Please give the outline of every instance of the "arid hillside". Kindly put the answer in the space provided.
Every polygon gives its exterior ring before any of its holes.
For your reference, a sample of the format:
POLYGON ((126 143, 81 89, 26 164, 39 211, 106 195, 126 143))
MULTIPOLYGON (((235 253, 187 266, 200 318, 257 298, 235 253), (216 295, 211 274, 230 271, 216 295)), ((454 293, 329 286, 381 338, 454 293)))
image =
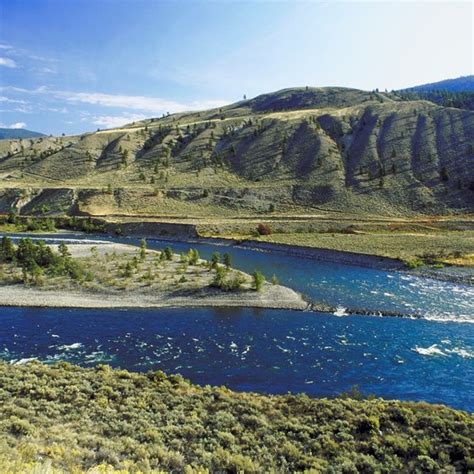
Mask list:
POLYGON ((474 111, 438 106, 431 102, 401 100, 398 95, 341 88, 294 88, 263 95, 218 109, 176 114, 133 123, 120 128, 73 136, 0 141, 0 211, 5 212, 14 209, 25 214, 44 213, 150 215, 238 215, 243 213, 298 212, 314 209, 388 215, 420 214, 444 214, 473 211, 474 204, 474 111))

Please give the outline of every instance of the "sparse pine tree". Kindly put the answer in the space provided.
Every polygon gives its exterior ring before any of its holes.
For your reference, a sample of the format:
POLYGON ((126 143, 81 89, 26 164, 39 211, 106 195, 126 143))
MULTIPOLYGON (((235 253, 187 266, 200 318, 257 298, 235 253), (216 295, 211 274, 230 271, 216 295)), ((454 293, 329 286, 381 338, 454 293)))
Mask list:
POLYGON ((173 256, 173 252, 172 248, 168 246, 164 250, 164 255, 166 260, 172 260, 173 256))
POLYGON ((254 288, 257 292, 261 291, 265 281, 265 276, 260 271, 256 270, 255 270, 252 276, 253 278, 253 282, 254 288))
POLYGON ((220 263, 220 253, 218 252, 214 252, 211 257, 211 268, 213 269, 217 268, 219 263, 220 263))
POLYGON ((143 261, 145 260, 146 256, 147 244, 146 239, 141 239, 140 246, 140 253, 139 251, 140 256, 140 260, 143 261))
POLYGON ((197 265, 198 262, 200 257, 199 254, 199 252, 195 249, 190 249, 188 253, 188 262, 192 265, 197 265))
POLYGON ((67 246, 64 242, 61 242, 58 247, 58 250, 61 256, 66 259, 70 257, 71 257, 71 255, 67 246))
POLYGON ((226 268, 229 269, 230 269, 231 265, 231 255, 228 253, 224 253, 223 258, 223 262, 226 268))

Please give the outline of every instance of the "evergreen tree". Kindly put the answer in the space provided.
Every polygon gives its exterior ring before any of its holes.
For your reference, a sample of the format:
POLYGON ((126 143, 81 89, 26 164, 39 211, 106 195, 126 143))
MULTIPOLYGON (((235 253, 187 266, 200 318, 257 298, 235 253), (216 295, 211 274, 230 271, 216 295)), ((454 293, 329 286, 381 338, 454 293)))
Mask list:
POLYGON ((214 252, 211 257, 211 268, 215 269, 217 268, 219 263, 220 263, 220 253, 218 252, 214 252))
POLYGON ((265 281, 265 276, 261 273, 262 272, 255 270, 252 276, 253 278, 253 282, 255 290, 259 292, 262 288, 265 281))

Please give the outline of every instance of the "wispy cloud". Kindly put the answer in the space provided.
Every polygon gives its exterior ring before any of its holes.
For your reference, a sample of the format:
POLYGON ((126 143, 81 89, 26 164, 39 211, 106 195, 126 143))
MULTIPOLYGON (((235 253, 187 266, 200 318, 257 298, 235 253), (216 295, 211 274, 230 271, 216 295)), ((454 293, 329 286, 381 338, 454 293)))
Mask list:
POLYGON ((26 123, 24 122, 18 122, 8 125, 4 125, 0 123, 0 127, 2 128, 17 129, 21 129, 26 128, 26 123))
POLYGON ((180 102, 154 97, 140 96, 118 95, 107 94, 92 92, 75 92, 55 91, 54 93, 58 98, 62 97, 69 102, 84 103, 109 107, 138 110, 151 113, 158 113, 169 112, 171 113, 189 110, 199 110, 223 106, 229 101, 221 100, 212 100, 194 101, 187 103, 180 102))
POLYGON ((2 66, 10 68, 16 68, 17 66, 16 62, 13 60, 9 58, 4 57, 0 57, 0 66, 2 66))
POLYGON ((35 89, 28 89, 12 86, 0 86, 0 91, 5 92, 11 92, 27 94, 43 94, 49 92, 46 86, 40 86, 35 89))
POLYGON ((12 99, 5 96, 0 96, 0 102, 9 103, 26 104, 27 102, 23 100, 12 99))
POLYGON ((129 123, 145 119, 148 118, 144 115, 138 114, 124 114, 119 116, 115 116, 105 115, 93 117, 92 123, 101 127, 110 128, 119 127, 129 123))
POLYGON ((133 110, 145 113, 160 114, 168 112, 173 113, 194 110, 202 110, 220 107, 229 103, 228 101, 220 99, 202 100, 186 102, 181 102, 157 97, 145 96, 138 96, 115 94, 108 94, 96 92, 74 92, 50 89, 45 86, 41 86, 34 89, 26 89, 13 86, 8 86, 4 87, 0 87, 0 91, 32 95, 42 95, 49 96, 57 100, 67 101, 67 103, 88 104, 111 108, 133 110))
POLYGON ((48 75, 57 74, 58 72, 59 71, 55 68, 49 67, 40 67, 38 68, 31 68, 31 71, 37 73, 41 75, 48 75))

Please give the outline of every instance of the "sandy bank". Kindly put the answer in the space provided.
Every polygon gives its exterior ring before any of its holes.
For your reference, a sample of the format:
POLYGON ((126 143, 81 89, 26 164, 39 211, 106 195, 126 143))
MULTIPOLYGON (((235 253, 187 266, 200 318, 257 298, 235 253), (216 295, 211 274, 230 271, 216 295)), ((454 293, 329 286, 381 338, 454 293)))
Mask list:
POLYGON ((172 307, 244 307, 301 310, 307 309, 308 305, 299 294, 288 288, 277 285, 266 284, 261 292, 250 291, 234 292, 224 292, 210 288, 205 288, 192 293, 180 294, 158 293, 154 294, 120 291, 104 293, 105 292, 95 293, 86 291, 68 292, 57 290, 44 290, 32 287, 25 287, 21 285, 12 285, 0 286, 0 306, 56 307, 81 308, 149 308, 172 307))

